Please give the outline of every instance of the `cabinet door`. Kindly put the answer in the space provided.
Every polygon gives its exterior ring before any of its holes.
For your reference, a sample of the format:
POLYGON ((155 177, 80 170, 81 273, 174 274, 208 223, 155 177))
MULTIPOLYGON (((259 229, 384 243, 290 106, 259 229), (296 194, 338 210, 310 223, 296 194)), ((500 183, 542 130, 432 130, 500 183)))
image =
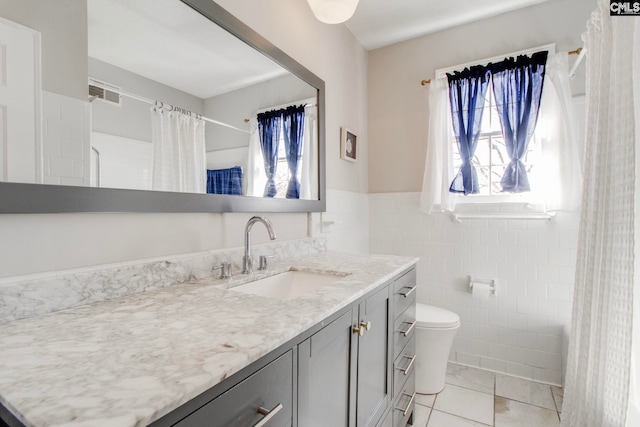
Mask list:
POLYGON ((345 314, 306 340, 298 346, 298 427, 345 427, 352 426, 355 417, 354 392, 355 382, 351 380, 355 361, 355 336, 352 332, 352 325, 357 318, 357 308, 345 314))
POLYGON ((370 321, 370 328, 358 339, 357 410, 357 427, 372 426, 377 423, 391 401, 391 364, 390 331, 391 325, 389 311, 390 303, 389 288, 385 288, 360 304, 359 309, 359 324, 363 325, 370 321))

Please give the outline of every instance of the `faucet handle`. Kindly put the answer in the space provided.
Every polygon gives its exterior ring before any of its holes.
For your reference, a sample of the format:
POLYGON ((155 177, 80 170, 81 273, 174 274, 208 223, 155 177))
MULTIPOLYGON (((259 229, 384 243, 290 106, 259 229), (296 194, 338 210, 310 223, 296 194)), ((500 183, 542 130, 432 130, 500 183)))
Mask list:
POLYGON ((232 263, 230 262, 222 262, 221 265, 216 266, 212 267, 212 271, 219 269, 221 270, 220 277, 218 278, 222 279, 231 278, 232 276, 232 263))
POLYGON ((259 270, 267 270, 269 266, 269 260, 275 257, 273 255, 269 256, 261 255, 259 258, 259 270))

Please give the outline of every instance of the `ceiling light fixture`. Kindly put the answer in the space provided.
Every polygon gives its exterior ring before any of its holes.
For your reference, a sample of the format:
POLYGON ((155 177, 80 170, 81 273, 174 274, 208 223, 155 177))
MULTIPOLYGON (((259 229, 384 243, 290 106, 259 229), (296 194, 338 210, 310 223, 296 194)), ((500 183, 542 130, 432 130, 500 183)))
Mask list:
POLYGON ((337 24, 345 22, 352 17, 356 9, 359 0, 307 0, 310 7, 316 18, 323 23, 332 24, 337 24))

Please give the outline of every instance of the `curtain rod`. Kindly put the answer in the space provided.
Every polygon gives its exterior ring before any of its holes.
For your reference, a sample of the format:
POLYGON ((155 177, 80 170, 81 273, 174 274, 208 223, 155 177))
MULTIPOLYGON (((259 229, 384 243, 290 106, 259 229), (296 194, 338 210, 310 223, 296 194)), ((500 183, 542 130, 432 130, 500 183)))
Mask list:
MULTIPOLYGON (((167 107, 171 110, 175 109, 176 111, 192 113, 190 111, 179 107, 176 107, 170 104, 166 104, 161 101, 155 101, 135 94, 120 90, 115 90, 111 88, 104 88, 110 91, 119 94, 119 95, 143 102, 152 105, 156 105, 159 103, 161 108, 167 107)), ((205 121, 229 128, 235 130, 245 133, 249 134, 250 131, 233 126, 226 123, 222 122, 200 115, 199 116, 205 121)), ((96 98, 94 98, 89 100, 91 102, 96 98)))
MULTIPOLYGON (((571 78, 575 77, 575 72, 578 66, 586 53, 586 49, 582 47, 577 48, 577 49, 570 51, 567 52, 568 55, 578 55, 578 57, 572 68, 569 73, 569 78, 571 78)), ((428 80, 422 80, 420 84, 424 86, 431 83, 431 79, 426 79, 428 80)))
MULTIPOLYGON (((282 109, 299 104, 307 104, 304 106, 311 107, 318 105, 315 103, 316 99, 314 98, 308 98, 306 99, 287 103, 272 107, 257 110, 256 113, 257 114, 272 110, 277 110, 282 109)), ((245 124, 250 122, 250 118, 245 118, 244 120, 245 124)))
POLYGON ((570 80, 574 78, 575 78, 577 68, 579 66, 587 52, 588 51, 584 48, 579 48, 574 51, 569 52, 569 54, 577 54, 578 56, 574 64, 570 70, 569 73, 569 78, 570 80))

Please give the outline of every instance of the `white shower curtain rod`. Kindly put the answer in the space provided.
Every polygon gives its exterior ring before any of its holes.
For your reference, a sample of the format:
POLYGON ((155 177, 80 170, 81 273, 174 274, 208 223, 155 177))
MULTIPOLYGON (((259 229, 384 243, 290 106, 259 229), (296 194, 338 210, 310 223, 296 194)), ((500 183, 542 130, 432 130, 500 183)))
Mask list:
MULTIPOLYGON (((175 107, 172 105, 142 97, 138 95, 130 93, 120 90, 114 90, 110 88, 107 90, 117 93, 121 96, 123 96, 153 105, 155 105, 159 102, 162 107, 170 107, 171 109, 175 109, 178 111, 186 112, 190 111, 179 107, 175 107)), ((212 123, 222 126, 248 134, 251 133, 247 130, 243 129, 200 115, 201 118, 206 121, 212 123)))

